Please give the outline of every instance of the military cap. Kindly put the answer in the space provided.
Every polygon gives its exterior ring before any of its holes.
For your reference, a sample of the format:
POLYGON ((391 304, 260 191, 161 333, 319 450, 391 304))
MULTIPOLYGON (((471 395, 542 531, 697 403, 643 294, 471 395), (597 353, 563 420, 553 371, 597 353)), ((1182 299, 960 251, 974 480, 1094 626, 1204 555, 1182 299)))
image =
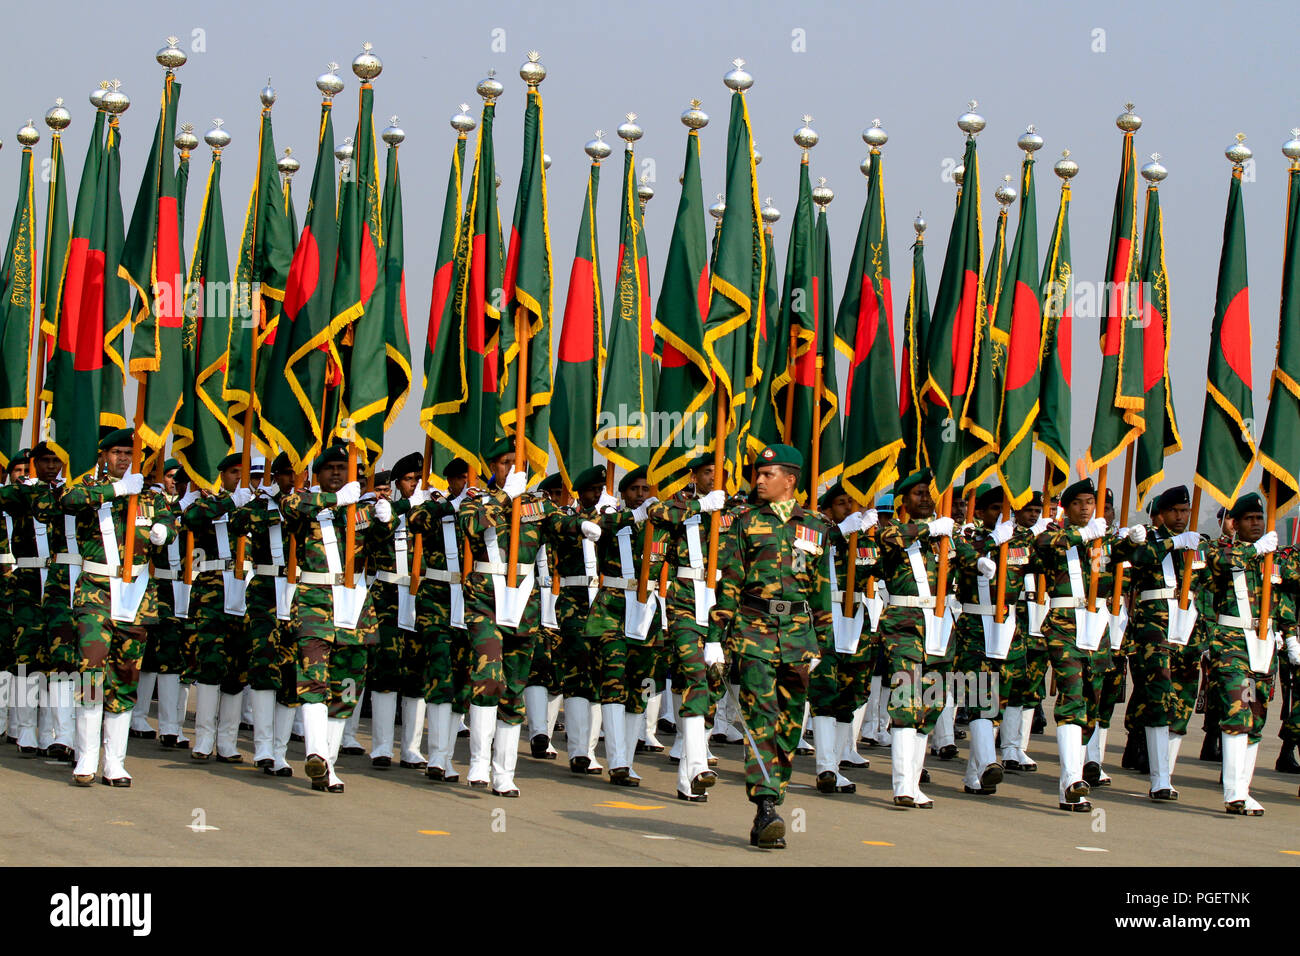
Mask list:
POLYGON ((270 473, 273 475, 287 473, 292 473, 292 465, 286 452, 280 452, 274 459, 271 464, 270 473))
POLYGON ((399 480, 413 473, 420 474, 423 468, 423 456, 418 452, 412 452, 398 459, 390 470, 390 476, 392 480, 399 480))
POLYGON ((1029 505, 1043 507, 1044 503, 1043 494, 1039 490, 1032 493, 1029 505))
POLYGON ((223 471, 240 465, 242 460, 242 454, 237 452, 228 455, 221 459, 218 465, 218 470, 223 471))
POLYGON ((319 454, 313 463, 312 468, 313 472, 319 472, 325 465, 338 462, 346 463, 348 458, 348 453, 346 447, 341 445, 331 445, 319 454))
POLYGON ((715 463, 715 458, 714 454, 710 452, 706 452, 691 460, 687 465, 688 469, 693 471, 715 463))
POLYGON ((770 444, 758 454, 755 464, 760 467, 770 465, 779 465, 802 470, 804 463, 803 455, 796 449, 791 446, 783 444, 770 444))
POLYGON ((460 478, 468 475, 469 471, 468 464, 463 458, 456 457, 443 468, 442 475, 444 479, 460 478))
POLYGON ((164 474, 180 468, 181 466, 178 460, 174 458, 169 458, 164 461, 163 470, 164 474))
POLYGON ((507 437, 503 437, 494 442, 489 448, 485 455, 485 459, 490 462, 502 456, 513 452, 515 448, 515 443, 513 439, 507 437))
POLYGON ((1060 500, 1060 504, 1062 507, 1066 506, 1075 498, 1086 493, 1095 497, 1096 491, 1095 485, 1090 477, 1086 477, 1068 486, 1061 495, 1060 500))
POLYGON ((975 505, 977 510, 982 510, 995 504, 1001 504, 1005 497, 1003 489, 1000 485, 983 485, 978 492, 976 498, 975 505))
POLYGON ((618 490, 620 494, 625 492, 628 487, 638 480, 647 478, 647 470, 645 466, 640 466, 625 474, 618 484, 618 490))
POLYGON ((928 484, 932 477, 931 471, 927 468, 923 468, 910 474, 896 483, 893 492, 895 496, 903 496, 914 486, 924 483, 928 484))
POLYGON ((1182 484, 1167 489, 1157 496, 1154 502, 1155 510, 1160 511, 1169 510, 1178 505, 1190 504, 1190 496, 1188 488, 1182 484))
POLYGON ((31 455, 30 450, 26 448, 21 448, 11 456, 9 465, 11 467, 18 464, 30 461, 31 455))
POLYGON ((391 484, 391 472, 388 470, 381 470, 374 473, 372 484, 375 486, 386 486, 391 484))
POLYGON ((110 431, 102 437, 98 445, 99 451, 106 451, 112 448, 133 446, 133 428, 119 428, 110 431))
POLYGON ((841 482, 836 482, 822 494, 818 501, 818 508, 826 508, 830 507, 834 500, 838 497, 847 493, 841 482))
POLYGON ((538 490, 547 493, 563 490, 563 479, 561 474, 557 472, 546 477, 538 484, 538 490))
POLYGON ((604 465, 596 465, 586 469, 578 474, 573 482, 573 490, 578 491, 593 485, 604 485, 606 478, 606 469, 604 465))
POLYGON ((1252 492, 1239 497, 1228 512, 1228 516, 1236 520, 1252 513, 1264 513, 1264 501, 1258 493, 1252 492))
POLYGON ((1105 500, 1106 504, 1113 505, 1114 501, 1113 489, 1108 487, 1105 494, 1105 500))

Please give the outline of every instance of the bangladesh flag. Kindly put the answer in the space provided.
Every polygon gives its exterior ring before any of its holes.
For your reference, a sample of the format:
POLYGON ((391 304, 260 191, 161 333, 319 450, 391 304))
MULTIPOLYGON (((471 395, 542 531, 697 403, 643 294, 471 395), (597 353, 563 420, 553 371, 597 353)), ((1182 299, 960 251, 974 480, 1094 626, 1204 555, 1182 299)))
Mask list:
POLYGON ((243 442, 253 441, 269 457, 275 448, 262 426, 261 400, 271 368, 274 332, 281 316, 295 241, 285 207, 286 194, 280 184, 270 106, 262 107, 256 172, 248 203, 236 262, 237 321, 231 322, 228 361, 221 398, 228 406, 227 419, 231 429, 243 435, 243 442), (254 413, 251 434, 243 434, 244 416, 251 401, 254 413))
POLYGON ((968 487, 973 488, 996 470, 998 451, 997 425, 1002 395, 1002 381, 1006 355, 1007 331, 996 329, 995 320, 1000 290, 1006 270, 1006 247, 1007 207, 1000 204, 993 247, 984 275, 983 287, 986 297, 985 309, 981 313, 977 341, 973 390, 968 406, 971 421, 978 423, 977 437, 985 443, 985 450, 968 475, 968 487))
POLYGON ((232 431, 223 397, 228 345, 232 335, 232 296, 220 189, 221 150, 214 150, 189 276, 182 342, 183 402, 174 424, 172 454, 181 464, 190 480, 201 489, 215 494, 219 489, 219 462, 233 450, 232 431))
MULTIPOLYGON (((899 474, 898 458, 904 447, 903 416, 895 416, 892 403, 895 387, 892 294, 884 202, 882 157, 879 148, 872 148, 868 182, 868 191, 835 327, 835 346, 848 360, 848 376, 845 387, 842 482, 851 499, 861 507, 873 501, 899 474)), ((904 374, 909 373, 907 343, 904 347, 904 374)), ((909 394, 910 408, 915 411, 914 397, 909 394)), ((903 380, 909 387, 914 379, 903 380)))
POLYGON ((654 412, 654 337, 643 219, 636 191, 635 155, 630 141, 625 151, 623 186, 621 196, 620 238, 614 304, 595 436, 596 450, 613 464, 629 470, 649 464, 651 449, 649 413, 654 412))
POLYGON ((1142 250, 1140 296, 1142 321, 1144 414, 1145 430, 1136 441, 1135 474, 1139 508, 1148 493, 1164 479, 1164 456, 1180 451, 1182 446, 1174 414, 1168 363, 1169 341, 1169 290, 1163 243, 1163 222, 1157 185, 1151 182, 1147 190, 1147 203, 1142 250))
POLYGON ((499 390, 498 419, 506 435, 515 436, 519 391, 523 387, 524 443, 527 464, 537 482, 546 476, 549 460, 549 407, 553 391, 551 337, 553 298, 553 274, 545 178, 542 98, 536 86, 528 87, 521 172, 502 287, 509 317, 500 326, 501 380, 499 390), (526 337, 526 367, 520 367, 521 333, 526 337))
MULTIPOLYGON (((924 259, 923 222, 917 228, 913 252, 912 270, 908 301, 904 319, 902 362, 900 366, 899 405, 902 441, 896 473, 902 478, 927 466, 924 422, 923 389, 928 377, 926 362, 926 346, 930 321, 930 311, 924 259)), ((887 485, 890 479, 880 479, 881 486, 887 485)))
POLYGON ((927 458, 933 470, 932 493, 937 498, 949 490, 966 467, 987 452, 987 438, 980 438, 968 431, 968 411, 979 330, 986 305, 981 276, 983 254, 979 212, 980 204, 979 171, 974 137, 967 139, 964 158, 964 179, 949 240, 927 342, 927 376, 925 385, 927 458))
MULTIPOLYGON (((61 132, 54 129, 52 138, 45 236, 41 266, 41 347, 45 350, 44 361, 49 360, 56 342, 60 309, 60 296, 69 240, 69 218, 66 179, 61 132)), ((102 126, 92 139, 92 148, 97 137, 102 142, 102 126)), ((56 100, 56 105, 62 105, 61 98, 56 100)))
POLYGON ((1230 506, 1241 491, 1254 464, 1255 447, 1251 431, 1253 416, 1250 325, 1244 211, 1241 193, 1242 168, 1235 165, 1230 183, 1207 369, 1207 394, 1204 407, 1195 481, 1224 507, 1230 506))
POLYGON ((1106 272, 1107 289, 1101 297, 1101 335, 1102 365, 1098 386, 1098 396, 1087 466, 1092 471, 1117 457, 1144 429, 1143 413, 1145 398, 1142 387, 1142 331, 1137 320, 1139 303, 1134 291, 1138 273, 1138 253, 1136 233, 1136 172, 1132 129, 1124 132, 1121 175, 1116 194, 1106 272))
POLYGON ((412 380, 409 326, 407 317, 404 268, 404 229, 400 172, 398 161, 398 142, 389 145, 386 161, 382 218, 384 225, 384 258, 380 284, 372 298, 372 307, 383 316, 386 365, 387 396, 383 426, 385 430, 391 427, 404 405, 409 394, 412 380))
POLYGON ((305 472, 322 447, 322 417, 327 377, 328 350, 333 334, 331 300, 338 239, 335 209, 332 104, 327 98, 322 105, 317 155, 308 210, 287 279, 281 319, 268 336, 272 349, 263 404, 265 432, 279 449, 287 454, 295 471, 305 472))
MULTIPOLYGON (((775 340, 778 331, 774 327, 781 314, 780 288, 777 283, 777 262, 774 245, 774 230, 772 224, 765 220, 763 235, 766 265, 765 290, 760 304, 753 352, 758 358, 759 379, 755 388, 751 389, 744 418, 747 450, 751 464, 767 443, 760 439, 755 428, 757 410, 769 408, 771 377, 768 371, 773 364, 772 350, 777 347, 775 340)), ((766 415, 771 428, 776 426, 774 416, 766 415)), ((713 245, 716 253, 716 229, 713 245)), ((780 441, 779 434, 771 440, 780 441)), ((765 202, 770 205, 770 196, 765 202)))
POLYGON ((593 463, 597 402, 600 392, 600 372, 604 362, 603 325, 603 296, 601 288, 595 211, 599 184, 600 160, 593 159, 590 168, 574 259, 571 269, 559 345, 553 403, 556 409, 550 420, 550 437, 555 453, 559 472, 566 487, 571 489, 573 478, 593 463))
POLYGON ((1040 375, 1039 359, 1041 354, 1043 322, 1039 297, 1038 251, 1036 198, 1033 177, 1034 161, 1029 154, 1022 162, 1019 221, 993 324, 995 341, 1005 338, 1001 385, 1001 405, 999 419, 999 442, 998 477, 1012 508, 1023 508, 1032 496, 1032 435, 1039 407, 1040 375))
POLYGON ((1042 347, 1040 361, 1039 408, 1036 423, 1036 445, 1045 455, 1046 486, 1050 494, 1059 494, 1069 482, 1070 464, 1073 275, 1070 244, 1069 213, 1071 190, 1069 179, 1063 176, 1058 214, 1049 244, 1040 284, 1040 297, 1043 306, 1042 347))
POLYGON ((658 443, 651 456, 649 480, 664 499, 685 487, 691 476, 686 466, 702 450, 704 437, 701 424, 707 420, 710 385, 709 365, 704 351, 704 319, 709 307, 708 241, 705 227, 698 130, 688 131, 682 179, 682 188, 652 329, 663 347, 655 405, 661 424, 658 443))
POLYGON ((159 117, 149 159, 136 201, 118 269, 134 290, 136 297, 129 371, 145 387, 141 392, 146 408, 139 418, 138 437, 147 450, 143 467, 147 474, 153 457, 161 455, 181 402, 183 376, 179 364, 184 316, 184 287, 182 242, 177 185, 172 156, 180 86, 170 71, 166 75, 159 117))
POLYGON ((7 468, 11 458, 22 444, 22 432, 29 409, 30 395, 28 388, 33 331, 36 325, 35 225, 34 188, 31 145, 24 145, 21 154, 18 197, 3 264, 0 268, 0 464, 7 468))
POLYGON ((839 393, 836 368, 835 312, 832 299, 833 281, 830 245, 825 204, 818 211, 815 239, 818 265, 814 289, 818 324, 813 350, 802 357, 796 371, 799 381, 812 379, 815 388, 807 395, 813 400, 810 418, 815 429, 807 445, 817 451, 817 461, 801 472, 801 482, 807 485, 809 508, 816 508, 818 491, 821 485, 834 482, 842 471, 844 458, 839 411, 839 393), (820 391, 820 402, 815 401, 820 391))
POLYGON ((467 133, 460 131, 453 151, 451 168, 443 210, 441 231, 437 250, 424 355, 423 385, 424 389, 420 415, 421 426, 434 442, 434 460, 430 469, 430 478, 441 486, 446 482, 441 476, 442 469, 457 455, 473 465, 477 458, 453 439, 453 429, 457 412, 467 404, 467 353, 462 321, 463 315, 456 302, 458 242, 461 221, 460 198, 467 133))
POLYGON ((1293 163, 1289 172, 1289 177, 1282 292, 1276 365, 1270 386, 1269 408, 1259 449, 1260 462, 1267 473, 1277 480, 1277 512, 1284 515, 1300 499, 1300 165, 1293 163))

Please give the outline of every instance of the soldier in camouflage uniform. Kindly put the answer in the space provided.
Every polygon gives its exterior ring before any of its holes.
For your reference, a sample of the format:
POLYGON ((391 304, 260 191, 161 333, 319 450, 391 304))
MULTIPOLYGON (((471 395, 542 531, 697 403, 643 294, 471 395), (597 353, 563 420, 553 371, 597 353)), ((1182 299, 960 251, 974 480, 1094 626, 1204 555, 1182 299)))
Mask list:
MULTIPOLYGON (((0 694, 0 745, 6 741, 9 730, 9 716, 13 699, 15 670, 15 636, 12 612, 12 595, 15 561, 10 542, 10 526, 13 519, 8 519, 0 525, 0 694)), ((27 461, 28 450, 24 449, 12 454, 7 463, 0 463, 0 492, 10 479, 10 467, 27 461)))
POLYGON ((48 676, 48 703, 42 703, 39 719, 39 753, 43 754, 53 745, 61 759, 71 759, 63 747, 71 747, 74 731, 75 695, 74 686, 80 660, 76 625, 73 618, 74 585, 82 559, 78 552, 74 518, 58 509, 58 501, 66 486, 59 476, 61 462, 43 442, 33 452, 33 462, 38 482, 34 487, 36 494, 31 500, 38 549, 46 554, 46 571, 42 578, 41 624, 45 650, 44 658, 48 676))
MULTIPOLYGON (((1111 779, 1103 769, 1109 727, 1115 708, 1124 701, 1127 683, 1128 665, 1124 635, 1128 626, 1121 628, 1129 601, 1127 593, 1120 597, 1118 619, 1112 617, 1107 636, 1089 662, 1089 675, 1095 689, 1096 708, 1091 712, 1085 752, 1084 777, 1092 787, 1111 785, 1111 779)), ((1124 588, 1129 590, 1128 559, 1134 545, 1129 539, 1132 528, 1117 526, 1112 491, 1108 487, 1105 498, 1104 520, 1113 532, 1113 554, 1103 554, 1101 561, 1109 573, 1102 575, 1099 594, 1104 592, 1114 602, 1114 575, 1120 568, 1124 570, 1124 588)))
POLYGON ((236 747, 249 657, 249 643, 246 613, 246 583, 251 566, 246 557, 244 568, 236 569, 233 563, 238 538, 246 533, 248 512, 242 509, 253 500, 253 490, 241 486, 241 454, 234 453, 220 460, 216 494, 191 489, 180 501, 182 525, 193 536, 191 613, 195 634, 195 678, 196 684, 195 739, 190 758, 206 762, 215 750, 218 763, 240 763, 244 759, 236 747))
POLYGON ((459 545, 455 528, 456 512, 467 496, 468 463, 456 458, 442 471, 448 487, 446 496, 419 488, 412 492, 407 519, 407 530, 421 536, 423 565, 416 597, 416 633, 421 644, 425 670, 422 681, 428 728, 427 780, 456 783, 460 775, 453 769, 452 758, 461 714, 467 710, 468 639, 464 624, 462 580, 459 545))
MULTIPOLYGON (((1222 736, 1219 729, 1220 716, 1218 709, 1221 694, 1215 684, 1217 672, 1209 666, 1209 651, 1210 637, 1207 629, 1202 639, 1204 651, 1201 661, 1200 693, 1198 703, 1203 701, 1203 740, 1198 759, 1219 764, 1222 760, 1221 745, 1222 736)), ((1235 523, 1228 513, 1228 509, 1220 507, 1216 516, 1220 531, 1220 535, 1206 544, 1207 553, 1212 549, 1232 547, 1235 542, 1235 523)), ((1212 604, 1208 609, 1210 618, 1214 617, 1212 604)))
POLYGON ((87 480, 61 494, 58 507, 75 520, 76 542, 83 562, 76 586, 74 613, 79 647, 82 682, 76 715, 76 763, 72 778, 79 787, 92 785, 103 745, 102 784, 129 788, 132 779, 124 767, 129 731, 145 644, 145 628, 157 622, 157 608, 149 593, 149 546, 163 546, 175 536, 174 516, 161 492, 143 492, 143 475, 129 472, 132 456, 132 429, 118 429, 99 442, 108 481, 101 484, 87 480), (133 536, 132 580, 127 584, 123 574, 127 533, 133 536), (130 495, 138 495, 134 527, 126 526, 130 495))
POLYGON ((1263 502, 1258 494, 1250 493, 1239 498, 1228 512, 1235 522, 1236 540, 1233 545, 1210 550, 1207 559, 1207 571, 1214 596, 1215 620, 1210 629, 1209 661, 1219 696, 1223 792, 1226 812, 1236 815, 1259 816, 1264 809, 1249 793, 1272 691, 1276 637, 1295 641, 1295 612, 1282 585, 1293 588, 1300 569, 1277 560, 1273 572, 1272 598, 1266 630, 1260 628, 1264 557, 1277 549, 1277 532, 1266 532, 1263 502))
POLYGON ((367 559, 385 544, 391 533, 392 508, 386 500, 360 502, 360 485, 346 481, 348 452, 338 445, 323 450, 312 465, 320 490, 292 491, 280 497, 281 524, 295 538, 298 573, 289 626, 297 645, 297 696, 302 710, 306 753, 305 770, 314 790, 341 794, 345 789, 336 769, 345 723, 356 705, 365 676, 366 648, 377 641, 377 619, 365 577, 367 559), (354 588, 346 588, 344 546, 347 505, 356 505, 356 550, 354 558, 354 588))
MULTIPOLYGON (((536 577, 541 608, 541 628, 524 694, 527 727, 531 756, 535 759, 554 760, 558 755, 551 742, 561 703, 560 673, 561 645, 557 607, 561 583, 554 579, 560 575, 551 567, 555 557, 548 545, 544 544, 539 548, 536 563, 536 577)), ((538 486, 538 491, 546 494, 556 508, 563 510, 564 489, 563 476, 558 473, 546 477, 538 486)))
POLYGON ((1102 551, 1097 607, 1103 607, 1108 590, 1110 573, 1105 563, 1117 538, 1108 534, 1105 519, 1094 516, 1097 495, 1092 480, 1086 478, 1067 487, 1060 498, 1066 517, 1063 526, 1048 528, 1034 542, 1038 561, 1047 577, 1050 610, 1043 629, 1053 669, 1057 691, 1054 715, 1061 769, 1058 792, 1060 809, 1081 812, 1090 810, 1091 784, 1083 777, 1084 749, 1084 730, 1094 726, 1099 686, 1099 670, 1093 667, 1093 656, 1108 639, 1103 632, 1096 652, 1081 648, 1079 627, 1090 619, 1084 617, 1088 594, 1091 567, 1089 543, 1100 540, 1102 551))
MULTIPOLYGON (((1281 725, 1279 733, 1281 748, 1275 766, 1276 772, 1292 774, 1300 773, 1300 764, 1296 759, 1295 747, 1300 740, 1300 642, 1286 641, 1285 652, 1279 656, 1279 668, 1277 682, 1280 695, 1281 725)), ((1295 547, 1288 547, 1279 551, 1278 560, 1281 568, 1295 568, 1300 566, 1300 555, 1295 547)))
POLYGON ((514 774, 523 717, 522 694, 531 666, 533 652, 540 628, 540 603, 534 583, 536 552, 545 539, 549 544, 559 531, 562 515, 544 494, 526 494, 526 472, 515 470, 513 441, 502 438, 489 451, 488 460, 496 487, 462 506, 456 517, 460 536, 468 538, 474 564, 464 586, 466 622, 472 654, 470 720, 470 766, 467 779, 472 787, 488 787, 498 796, 518 797, 514 774), (515 589, 508 588, 507 565, 513 503, 518 497, 520 513, 515 589))
POLYGON ((1016 629, 1003 671, 1005 703, 1000 731, 1001 754, 1004 771, 1018 773, 1036 773, 1037 765, 1027 754, 1035 711, 1045 694, 1048 653, 1042 630, 1037 595, 1042 577, 1034 547, 1036 537, 1048 528, 1049 522, 1043 515, 1043 500, 1041 492, 1034 492, 1028 504, 1015 512, 1016 531, 1008 551, 1008 568, 1019 568, 1023 584, 1016 605, 1016 629))
POLYGON ((711 612, 706 664, 721 663, 723 643, 739 663, 741 717, 750 737, 746 763, 746 793, 757 808, 749 843, 765 850, 785 847, 785 824, 775 809, 784 799, 812 671, 833 648, 831 594, 825 553, 829 528, 821 516, 801 508, 794 497, 803 458, 795 448, 772 444, 758 454, 754 486, 761 503, 737 515, 720 545, 717 602, 711 612))

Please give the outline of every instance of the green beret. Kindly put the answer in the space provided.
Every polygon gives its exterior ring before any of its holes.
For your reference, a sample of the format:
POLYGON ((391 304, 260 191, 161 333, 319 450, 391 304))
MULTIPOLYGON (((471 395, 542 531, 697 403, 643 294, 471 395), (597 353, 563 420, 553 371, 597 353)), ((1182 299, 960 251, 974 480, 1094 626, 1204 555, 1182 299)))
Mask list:
POLYGON ((398 459, 390 470, 390 476, 392 480, 399 480, 413 473, 420 474, 423 468, 423 456, 418 452, 412 452, 398 459))
POLYGON ((715 456, 711 451, 700 455, 690 461, 687 466, 688 469, 693 471, 715 463, 715 456))
POLYGON ((1113 489, 1108 487, 1105 494, 1105 500, 1106 504, 1113 505, 1114 499, 1113 489))
POLYGON ((1043 495, 1041 491, 1036 491, 1032 493, 1029 503, 1030 506, 1036 506, 1042 508, 1044 505, 1043 495))
POLYGON ((338 445, 331 445, 319 454, 313 463, 312 468, 313 472, 319 472, 325 465, 338 462, 346 463, 348 459, 348 453, 345 446, 338 445))
POLYGON ((847 494, 841 482, 836 482, 822 494, 818 501, 818 508, 829 508, 837 497, 847 494))
POLYGON ((10 465, 26 461, 30 461, 31 457, 31 450, 27 448, 20 448, 11 458, 10 465))
POLYGON ((573 488, 576 492, 594 485, 604 485, 606 480, 606 467, 602 465, 595 465, 580 472, 573 481, 573 488))
POLYGON ((1228 516, 1235 520, 1239 519, 1250 513, 1264 513, 1264 502, 1258 493, 1252 492, 1238 498, 1228 512, 1228 516))
POLYGON ((242 454, 237 452, 228 455, 221 459, 218 465, 218 471, 223 471, 240 465, 242 461, 242 454))
POLYGON ((382 486, 387 486, 391 484, 391 472, 387 470, 376 471, 373 477, 372 484, 377 487, 382 486))
POLYGON ((167 458, 164 463, 163 470, 164 474, 171 471, 181 468, 179 461, 174 458, 167 458))
POLYGON ((893 490, 893 494, 900 497, 905 495, 913 486, 924 483, 928 484, 932 478, 932 474, 929 468, 923 468, 907 476, 896 483, 893 490))
POLYGON ((500 457, 515 451, 515 443, 513 439, 508 437, 502 437, 493 443, 486 452, 484 457, 489 462, 494 461, 500 457))
POLYGON ((1060 503, 1062 507, 1066 506, 1075 498, 1084 494, 1088 494, 1095 497, 1096 491, 1095 485, 1090 477, 1086 477, 1068 486, 1063 492, 1060 499, 1060 503))
POLYGON ((447 479, 466 477, 469 472, 469 468, 468 464, 463 458, 456 457, 442 469, 442 478, 447 479))
POLYGON ((983 510, 995 504, 1001 505, 1005 497, 1003 489, 1000 485, 982 485, 977 493, 975 504, 976 510, 983 510))
POLYGON ((768 465, 778 465, 790 467, 802 470, 804 463, 803 455, 796 449, 791 446, 782 444, 770 444, 758 454, 755 464, 760 467, 768 465))
POLYGON ((287 473, 293 473, 292 465, 286 452, 280 452, 272 462, 270 471, 272 475, 287 473))
POLYGON ((640 466, 625 474, 618 484, 618 490, 620 494, 624 493, 628 487, 637 481, 646 478, 647 474, 647 470, 645 466, 640 466))
POLYGON ((1184 504, 1190 505, 1190 496, 1188 488, 1184 484, 1166 489, 1154 499, 1154 506, 1156 511, 1165 511, 1184 504))
POLYGON ((133 428, 119 428, 108 432, 100 441, 97 448, 101 451, 106 451, 112 448, 123 447, 129 447, 133 445, 133 428))
POLYGON ((537 487, 540 491, 549 493, 550 492, 561 491, 563 488, 563 479, 561 474, 557 472, 548 476, 541 481, 537 487))

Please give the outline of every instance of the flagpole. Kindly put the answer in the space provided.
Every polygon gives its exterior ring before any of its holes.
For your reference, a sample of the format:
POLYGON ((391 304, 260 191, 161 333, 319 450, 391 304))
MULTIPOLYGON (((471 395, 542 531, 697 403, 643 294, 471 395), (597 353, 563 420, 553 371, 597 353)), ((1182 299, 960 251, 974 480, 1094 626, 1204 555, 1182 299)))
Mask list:
MULTIPOLYGON (((515 338, 518 350, 516 364, 515 455, 515 468, 521 472, 526 471, 526 440, 524 430, 526 419, 528 376, 528 309, 518 308, 515 313, 515 338)), ((507 587, 516 588, 521 510, 520 495, 512 499, 507 574, 507 587)))
MULTIPOLYGON (((421 576, 421 569, 423 554, 423 534, 416 531, 413 535, 409 590, 412 596, 416 596, 421 576)), ((428 490, 429 481, 433 451, 433 442, 432 437, 426 434, 424 448, 420 488, 428 490)))
MULTIPOLYGON (((714 488, 725 491, 725 445, 729 430, 728 397, 715 376, 714 383, 716 402, 715 413, 714 488)), ((721 525, 721 511, 711 512, 706 577, 706 586, 711 590, 715 589, 720 531, 721 525)))
POLYGON ((813 404, 813 430, 810 453, 809 492, 808 506, 810 510, 816 507, 817 495, 820 475, 821 403, 824 387, 823 378, 824 358, 820 353, 820 343, 817 343, 818 351, 815 361, 815 378, 813 404))
MULTIPOLYGON (((1263 580, 1261 598, 1259 621, 1264 622, 1264 628, 1267 632, 1272 592, 1273 552, 1269 552, 1264 557, 1262 565, 1262 576, 1263 580)), ((1270 472, 1267 491, 1266 532, 1275 532, 1277 511, 1277 477, 1270 472)))
MULTIPOLYGON (((1184 552, 1183 565, 1179 593, 1179 608, 1182 612, 1189 608, 1189 596, 1194 558, 1196 553, 1195 549, 1188 549, 1184 552)), ((1198 530, 1198 520, 1201 497, 1201 488, 1198 482, 1194 487, 1192 499, 1190 524, 1188 530, 1194 533, 1198 530)))
MULTIPOLYGON (((1095 608, 1099 586, 1100 572, 1099 560, 1101 548, 1101 539, 1097 538, 1089 547, 1091 569, 1090 571, 1086 610, 1091 611, 1095 608)), ((1095 497, 1094 519, 1100 512, 1104 519, 1104 504, 1107 487, 1108 471, 1108 465, 1102 465, 1099 469, 1095 497)))
MULTIPOLYGON (((1007 608, 1006 603, 1007 563, 1009 548, 1009 538, 999 545, 996 593, 995 623, 1001 624, 1005 621, 1007 608)), ((1008 521, 1011 515, 1010 498, 1004 493, 1000 516, 1003 522, 1008 521)))
POLYGON ((46 346, 44 333, 39 330, 39 322, 36 331, 37 352, 35 373, 32 385, 32 407, 31 440, 30 447, 34 448, 40 442, 40 425, 42 418, 42 404, 40 396, 45 369, 46 346))
MULTIPOLYGON (((946 599, 950 540, 949 536, 942 536, 938 542, 937 561, 937 579, 935 593, 935 614, 941 617, 946 599)), ((949 488, 940 496, 939 513, 942 517, 951 517, 953 490, 949 488)))

